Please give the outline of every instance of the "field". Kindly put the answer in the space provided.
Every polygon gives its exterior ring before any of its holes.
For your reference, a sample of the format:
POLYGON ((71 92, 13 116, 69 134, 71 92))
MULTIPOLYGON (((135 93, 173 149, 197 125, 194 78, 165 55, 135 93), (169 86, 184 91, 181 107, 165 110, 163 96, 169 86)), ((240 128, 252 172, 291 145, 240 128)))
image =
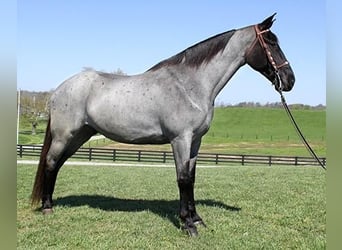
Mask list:
MULTIPOLYGON (((197 171, 196 186, 195 191, 198 211, 209 227, 199 227, 199 237, 195 239, 190 238, 180 229, 181 225, 177 215, 179 200, 174 167, 152 167, 66 166, 62 168, 57 181, 55 193, 55 214, 43 217, 40 212, 30 206, 29 200, 37 165, 17 165, 17 249, 177 249, 181 248, 200 249, 326 249, 326 195, 325 172, 317 167, 301 167, 227 166, 215 168, 200 167, 197 171)), ((202 142, 201 152, 285 155, 308 156, 306 149, 301 143, 284 110, 267 108, 216 108, 212 126, 202 142)), ((325 119, 325 110, 309 110, 300 109, 292 111, 305 136, 319 156, 326 156, 325 119)), ((46 122, 39 121, 36 135, 30 135, 30 124, 28 119, 21 119, 19 140, 19 144, 42 143, 46 122)), ((105 138, 95 141, 87 142, 85 146, 171 150, 169 145, 153 146, 138 146, 116 143, 105 138)))
MULTIPOLYGON (((222 150, 229 150, 229 153, 239 152, 237 153, 291 155, 295 154, 300 155, 308 155, 286 114, 283 109, 259 108, 244 108, 234 107, 232 108, 219 108, 215 109, 214 119, 211 127, 203 142, 204 145, 212 145, 210 148, 219 152, 222 150)), ((325 118, 325 111, 319 110, 308 110, 301 109, 297 110, 293 110, 293 114, 298 124, 302 130, 306 138, 312 145, 315 151, 320 155, 326 155, 325 138, 326 129, 325 118)))
MULTIPOLYGON (((309 155, 296 133, 284 110, 279 108, 262 108, 231 107, 227 108, 216 108, 213 121, 210 129, 203 139, 201 150, 202 152, 223 153, 232 153, 284 155, 309 156, 309 155)), ((326 157, 326 114, 325 110, 296 109, 293 114, 306 138, 312 147, 319 156, 326 157)), ((19 144, 42 143, 46 125, 45 121, 38 122, 37 135, 30 135, 30 125, 27 119, 21 119, 20 127, 19 144)), ((170 145, 154 146, 135 146, 124 144, 114 142, 110 140, 99 140, 86 143, 86 146, 99 146, 123 148, 134 148, 138 147, 144 149, 171 150, 170 145)))
POLYGON ((40 212, 30 206, 29 199, 37 166, 17 164, 17 249, 191 249, 326 249, 325 223, 326 219, 326 197, 325 172, 319 168, 309 167, 255 167, 229 166, 218 168, 198 168, 195 192, 198 211, 207 224, 207 228, 199 227, 199 238, 189 238, 180 228, 180 223, 177 216, 178 202, 178 193, 174 167, 115 167, 93 166, 66 166, 62 168, 56 185, 55 196, 55 214, 43 217, 40 212))

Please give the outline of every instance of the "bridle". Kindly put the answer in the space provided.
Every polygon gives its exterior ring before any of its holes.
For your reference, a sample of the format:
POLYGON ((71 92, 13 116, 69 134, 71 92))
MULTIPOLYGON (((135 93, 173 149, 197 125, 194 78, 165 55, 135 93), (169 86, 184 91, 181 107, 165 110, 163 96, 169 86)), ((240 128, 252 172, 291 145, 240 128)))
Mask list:
POLYGON ((254 25, 254 29, 256 33, 256 37, 254 41, 250 47, 246 52, 245 56, 247 59, 249 55, 252 51, 255 46, 258 42, 264 50, 269 62, 272 66, 273 68, 279 84, 277 91, 282 91, 282 83, 281 79, 279 75, 279 69, 283 67, 284 66, 289 65, 289 61, 285 61, 282 63, 277 65, 272 54, 270 49, 263 36, 264 33, 270 32, 270 30, 268 29, 260 31, 258 25, 254 25))
MULTIPOLYGON (((260 30, 256 24, 254 27, 256 33, 256 37, 254 41, 250 47, 246 52, 245 54, 245 58, 248 58, 249 55, 258 42, 264 50, 267 56, 269 62, 272 66, 274 70, 274 72, 277 78, 279 85, 276 89, 279 92, 283 106, 291 121, 303 143, 305 145, 309 152, 312 156, 319 164, 324 170, 326 170, 326 166, 325 165, 318 157, 308 143, 305 138, 298 126, 287 104, 282 92, 282 82, 279 73, 279 69, 283 67, 284 66, 289 65, 289 64, 288 60, 278 65, 276 63, 273 57, 270 49, 268 45, 265 41, 263 35, 265 33, 271 31, 268 29, 261 31, 260 30)), ((275 84, 274 81, 273 84, 275 84)))

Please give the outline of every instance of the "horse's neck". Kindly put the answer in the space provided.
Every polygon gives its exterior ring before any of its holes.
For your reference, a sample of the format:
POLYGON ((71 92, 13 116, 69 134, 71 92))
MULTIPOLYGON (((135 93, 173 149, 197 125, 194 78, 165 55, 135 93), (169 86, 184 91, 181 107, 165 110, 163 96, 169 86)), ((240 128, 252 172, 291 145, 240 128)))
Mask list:
POLYGON ((216 97, 222 89, 236 72, 239 68, 245 64, 245 52, 255 38, 255 34, 248 32, 247 28, 242 30, 237 30, 232 38, 227 45, 223 52, 217 55, 208 63, 200 67, 198 72, 201 86, 205 91, 202 92, 208 94, 204 99, 211 105, 213 104, 216 97))

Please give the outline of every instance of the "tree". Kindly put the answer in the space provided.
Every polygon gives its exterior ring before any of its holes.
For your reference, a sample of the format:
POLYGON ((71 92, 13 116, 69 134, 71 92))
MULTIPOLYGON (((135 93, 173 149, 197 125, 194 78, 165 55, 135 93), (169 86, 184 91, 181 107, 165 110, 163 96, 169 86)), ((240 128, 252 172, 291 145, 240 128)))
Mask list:
POLYGON ((124 71, 119 68, 118 68, 112 72, 113 74, 120 75, 127 75, 124 71))

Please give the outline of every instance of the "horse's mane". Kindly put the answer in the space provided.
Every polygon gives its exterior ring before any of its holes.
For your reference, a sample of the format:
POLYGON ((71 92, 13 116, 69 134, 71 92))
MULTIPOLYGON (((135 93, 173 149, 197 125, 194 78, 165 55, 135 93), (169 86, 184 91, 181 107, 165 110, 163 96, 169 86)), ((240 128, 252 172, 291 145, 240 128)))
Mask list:
POLYGON ((194 67, 199 67, 203 62, 208 62, 216 55, 225 48, 230 39, 236 31, 232 30, 214 36, 207 39, 196 44, 173 56, 167 59, 160 62, 147 71, 153 71, 161 68, 167 66, 175 65, 183 63, 183 64, 188 65, 194 67))
POLYGON ((121 74, 111 73, 100 71, 95 71, 99 76, 110 79, 113 79, 125 77, 126 75, 121 74))

